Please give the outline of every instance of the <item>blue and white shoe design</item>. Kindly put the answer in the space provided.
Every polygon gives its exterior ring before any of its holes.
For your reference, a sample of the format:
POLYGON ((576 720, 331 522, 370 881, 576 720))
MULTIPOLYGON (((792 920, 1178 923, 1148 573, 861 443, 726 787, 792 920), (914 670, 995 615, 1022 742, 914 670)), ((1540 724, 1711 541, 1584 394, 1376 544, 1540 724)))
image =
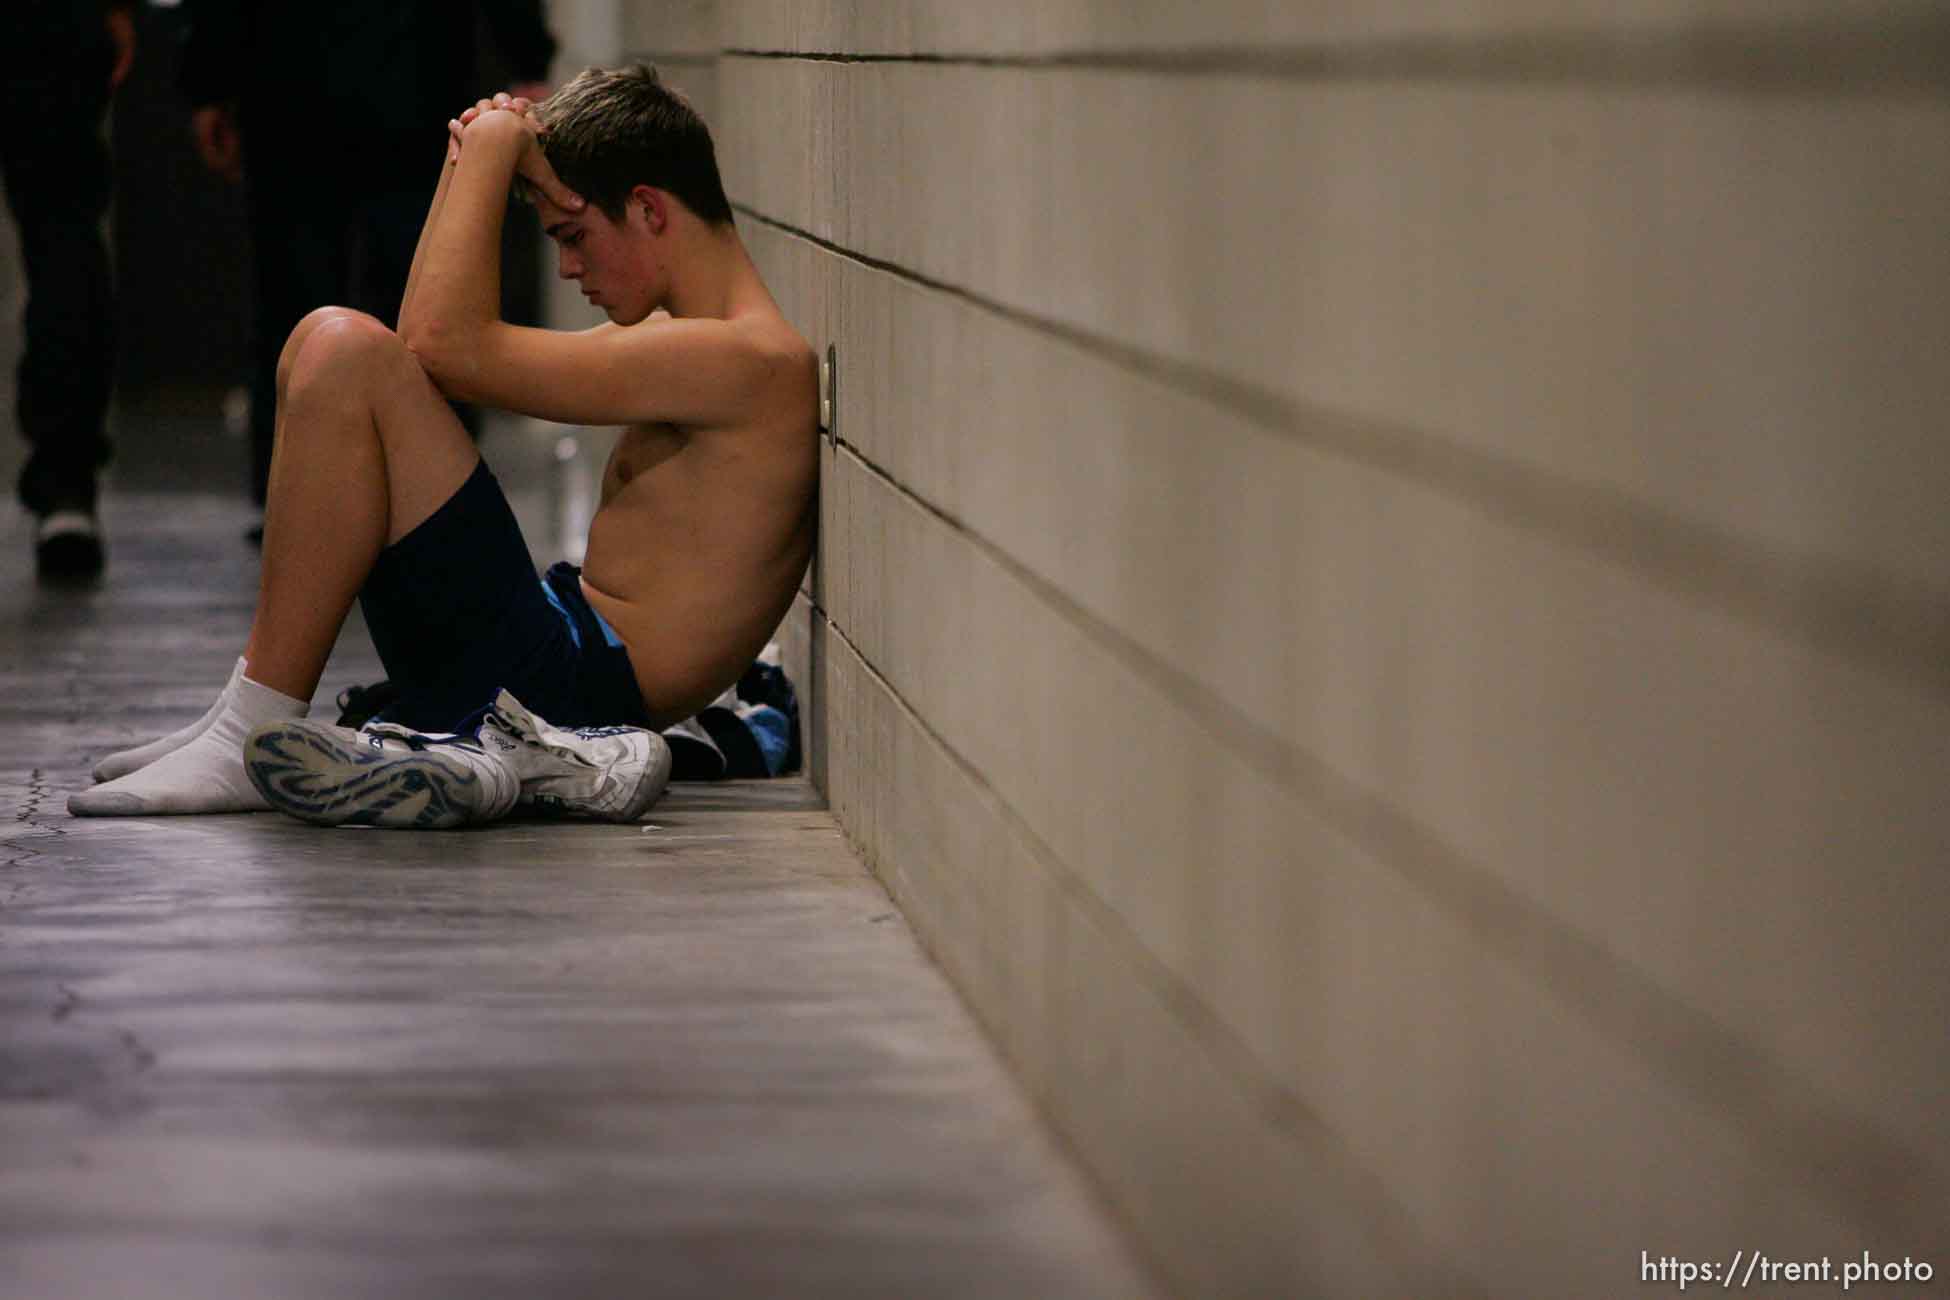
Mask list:
POLYGON ((359 825, 406 829, 441 829, 495 820, 512 811, 521 792, 521 778, 512 766, 469 736, 425 735, 394 724, 372 723, 357 731, 314 721, 288 720, 256 729, 244 744, 244 766, 253 785, 273 808, 318 825, 359 825))
POLYGON ((671 772, 671 751, 662 736, 651 730, 626 726, 558 728, 527 709, 508 691, 502 690, 474 735, 482 749, 504 760, 520 777, 519 808, 541 814, 624 822, 638 819, 663 794, 671 772))

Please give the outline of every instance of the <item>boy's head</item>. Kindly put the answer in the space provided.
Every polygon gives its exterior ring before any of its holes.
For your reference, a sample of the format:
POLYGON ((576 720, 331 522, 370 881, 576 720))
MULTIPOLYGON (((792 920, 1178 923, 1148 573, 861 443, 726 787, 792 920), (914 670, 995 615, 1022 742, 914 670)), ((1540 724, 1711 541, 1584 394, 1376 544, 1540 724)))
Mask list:
POLYGON ((534 108, 543 130, 542 152, 564 184, 616 221, 622 221, 628 196, 636 185, 648 185, 668 192, 709 226, 731 225, 733 218, 719 175, 710 134, 703 121, 680 93, 664 85, 653 70, 638 64, 622 70, 586 69, 534 108))

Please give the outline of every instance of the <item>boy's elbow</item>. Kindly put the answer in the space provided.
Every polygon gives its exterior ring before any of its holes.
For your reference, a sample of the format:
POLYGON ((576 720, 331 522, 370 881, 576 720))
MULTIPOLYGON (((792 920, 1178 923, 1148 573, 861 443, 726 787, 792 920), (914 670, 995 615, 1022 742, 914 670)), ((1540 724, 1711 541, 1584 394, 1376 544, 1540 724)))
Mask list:
POLYGON ((402 315, 396 331, 402 341, 423 366, 430 369, 430 362, 437 348, 436 331, 425 320, 402 315))
POLYGON ((459 382, 460 361, 465 351, 456 345, 451 333, 431 323, 402 322, 400 337, 426 374, 443 392, 451 396, 450 385, 459 382))
POLYGON ((407 347, 430 373, 441 351, 443 331, 434 323, 423 318, 401 317, 397 333, 407 347))

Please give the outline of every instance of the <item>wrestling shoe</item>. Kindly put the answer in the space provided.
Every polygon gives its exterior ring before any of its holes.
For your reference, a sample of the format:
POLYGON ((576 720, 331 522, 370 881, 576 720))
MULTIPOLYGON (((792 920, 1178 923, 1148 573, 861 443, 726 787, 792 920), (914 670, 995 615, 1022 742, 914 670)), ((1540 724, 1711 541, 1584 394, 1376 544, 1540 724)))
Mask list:
POLYGON ((511 765, 467 736, 422 734, 391 723, 371 723, 357 731, 316 721, 288 720, 255 729, 244 745, 244 762, 249 779, 271 807, 308 822, 329 826, 345 824, 404 829, 441 829, 496 820, 512 810, 521 791, 520 777, 511 765))
POLYGON ((652 730, 627 726, 558 728, 527 709, 508 691, 502 690, 475 733, 481 747, 506 761, 520 778, 519 807, 541 814, 626 822, 638 819, 663 793, 671 773, 671 751, 662 737, 652 730))

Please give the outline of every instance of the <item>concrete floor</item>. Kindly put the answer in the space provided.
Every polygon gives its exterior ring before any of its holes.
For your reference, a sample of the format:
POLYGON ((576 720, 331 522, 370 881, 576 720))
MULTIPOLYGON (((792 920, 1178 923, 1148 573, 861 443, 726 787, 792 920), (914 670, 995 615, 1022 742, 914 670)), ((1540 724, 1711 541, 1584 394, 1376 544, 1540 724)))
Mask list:
MULTIPOLYGON (((98 590, 50 593, 33 582, 28 521, 13 508, 0 519, 0 1020, 0 1294, 9 1297, 564 1296, 1137 1297, 1151 1288, 811 787, 798 781, 674 789, 641 827, 520 825, 431 834, 317 830, 274 815, 91 821, 69 819, 63 802, 100 754, 177 726, 201 712, 243 643, 257 579, 239 491, 242 448, 206 426, 152 421, 128 430, 106 507, 111 571, 98 590)), ((550 522, 551 443, 507 430, 484 444, 537 538, 550 522)), ((379 675, 355 620, 320 691, 379 675)))

